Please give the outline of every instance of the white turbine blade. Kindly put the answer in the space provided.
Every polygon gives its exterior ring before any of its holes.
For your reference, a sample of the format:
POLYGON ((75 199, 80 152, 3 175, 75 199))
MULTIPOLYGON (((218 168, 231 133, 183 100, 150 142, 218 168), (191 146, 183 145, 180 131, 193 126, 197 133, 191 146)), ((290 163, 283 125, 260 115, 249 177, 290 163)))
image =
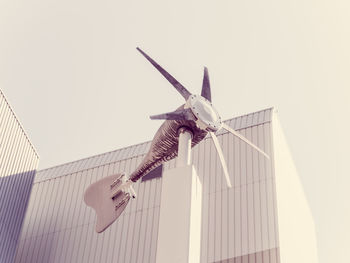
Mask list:
POLYGON ((269 155, 268 155, 258 147, 243 136, 237 132, 229 126, 223 122, 222 127, 225 129, 230 132, 234 135, 238 137, 238 138, 242 140, 255 149, 259 152, 263 154, 266 158, 270 159, 269 155))
POLYGON ((216 133, 210 132, 210 134, 212 138, 217 151, 222 165, 226 181, 227 181, 227 185, 230 189, 232 187, 228 172, 227 167, 223 154, 221 147, 217 138, 215 134, 216 133))

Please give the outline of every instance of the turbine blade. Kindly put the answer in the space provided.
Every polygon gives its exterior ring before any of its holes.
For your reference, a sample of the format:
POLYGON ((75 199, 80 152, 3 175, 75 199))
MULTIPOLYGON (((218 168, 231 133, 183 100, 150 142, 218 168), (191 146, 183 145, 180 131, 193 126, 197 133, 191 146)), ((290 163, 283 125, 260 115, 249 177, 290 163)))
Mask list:
POLYGON ((216 133, 210 132, 210 134, 212 138, 221 162, 224 173, 225 178, 227 183, 227 185, 230 189, 232 187, 228 172, 227 167, 223 154, 221 147, 217 138, 215 134, 216 133))
POLYGON ((176 89, 185 99, 186 101, 191 95, 191 93, 181 84, 171 75, 157 63, 144 52, 141 49, 137 47, 136 49, 155 67, 176 89))
POLYGON ((211 102, 211 91, 209 77, 208 70, 205 66, 204 68, 204 72, 203 81, 202 87, 201 96, 205 98, 211 102))
POLYGON ((171 112, 165 113, 157 115, 153 115, 149 117, 153 120, 165 119, 166 120, 194 120, 194 117, 192 111, 189 109, 180 109, 182 110, 178 110, 171 112))
POLYGON ((246 138, 237 132, 229 126, 223 122, 222 127, 225 129, 230 132, 234 135, 238 137, 238 138, 242 140, 255 149, 259 152, 263 154, 266 158, 270 159, 269 155, 268 155, 258 147, 246 138))

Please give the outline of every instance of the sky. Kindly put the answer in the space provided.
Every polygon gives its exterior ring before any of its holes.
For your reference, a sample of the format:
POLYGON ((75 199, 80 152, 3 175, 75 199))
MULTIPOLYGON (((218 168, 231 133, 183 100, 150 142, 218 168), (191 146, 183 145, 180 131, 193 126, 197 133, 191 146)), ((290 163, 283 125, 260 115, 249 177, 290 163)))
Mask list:
POLYGON ((212 101, 224 120, 272 106, 276 108, 315 221, 320 263, 332 262, 348 263, 348 249, 350 242, 350 174, 347 168, 350 143, 349 105, 350 99, 350 2, 345 0, 297 0, 291 1, 269 0, 168 1, 59 0, 0 0, 0 86, 41 157, 39 169, 45 168, 150 140, 162 122, 151 121, 148 116, 174 110, 185 101, 167 82, 135 49, 139 46, 172 74, 192 93, 200 93, 204 66, 208 66, 212 90, 212 101))

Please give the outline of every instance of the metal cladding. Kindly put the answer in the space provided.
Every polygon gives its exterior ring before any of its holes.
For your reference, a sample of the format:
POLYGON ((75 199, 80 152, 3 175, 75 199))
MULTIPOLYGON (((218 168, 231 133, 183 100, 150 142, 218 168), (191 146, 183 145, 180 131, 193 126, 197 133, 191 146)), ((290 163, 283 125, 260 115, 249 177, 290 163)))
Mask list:
POLYGON ((20 236, 21 228, 24 218, 33 182, 39 159, 37 154, 2 92, 0 90, 0 262, 13 262, 18 241, 20 236))
MULTIPOLYGON (((148 152, 151 142, 144 143, 43 170, 37 173, 16 256, 16 262, 143 262, 155 263, 156 255, 162 177, 135 183, 136 199, 131 200, 120 217, 103 234, 97 234, 94 229, 96 218, 93 210, 84 204, 83 195, 86 188, 92 183, 106 176, 124 172, 128 175, 138 167, 148 152)), ((212 140, 209 135, 192 149, 192 159, 203 186, 203 197, 201 239, 201 262, 259 262, 270 263, 279 262, 279 246, 272 142, 271 121, 272 109, 267 109, 225 121, 228 125, 249 139, 272 157, 270 161, 238 138, 222 129, 217 133, 228 167, 232 188, 228 188, 223 175, 223 170, 212 140)), ((175 167, 176 158, 163 164, 163 170, 175 167)))

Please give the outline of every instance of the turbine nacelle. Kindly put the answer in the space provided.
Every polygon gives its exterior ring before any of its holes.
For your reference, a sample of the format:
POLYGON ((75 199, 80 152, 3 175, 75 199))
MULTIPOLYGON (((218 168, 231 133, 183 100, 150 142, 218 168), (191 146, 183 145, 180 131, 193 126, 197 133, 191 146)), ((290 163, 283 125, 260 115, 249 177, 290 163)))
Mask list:
POLYGON ((185 109, 189 108, 192 112, 195 117, 195 122, 198 128, 205 130, 209 132, 215 132, 222 127, 222 120, 217 111, 209 100, 199 95, 192 94, 188 99, 185 105, 185 109))

